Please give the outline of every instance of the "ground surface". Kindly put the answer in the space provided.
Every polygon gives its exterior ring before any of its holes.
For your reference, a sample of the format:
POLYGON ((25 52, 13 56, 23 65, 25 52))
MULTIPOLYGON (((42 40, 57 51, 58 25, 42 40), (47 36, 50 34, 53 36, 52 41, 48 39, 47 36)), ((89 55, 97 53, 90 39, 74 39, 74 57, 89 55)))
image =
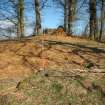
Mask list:
MULTIPOLYGON (((8 41, 0 42, 0 93, 1 97, 0 99, 2 103, 5 102, 5 98, 8 97, 12 97, 16 96, 15 99, 9 101, 13 101, 16 100, 14 104, 12 104, 7 100, 8 103, 1 104, 4 105, 57 105, 89 105, 89 104, 85 103, 85 104, 84 103, 87 99, 89 103, 90 102, 90 105, 99 105, 104 105, 105 101, 104 102, 105 84, 105 44, 100 43, 93 41, 91 41, 74 37, 56 36, 40 36, 31 38, 27 39, 24 39, 20 41, 8 41), (41 75, 36 79, 36 75, 34 75, 35 78, 31 77, 31 79, 25 80, 25 84, 29 84, 24 86, 24 82, 22 82, 20 86, 19 84, 19 89, 20 90, 16 91, 16 87, 19 82, 26 78, 28 78, 33 74, 38 73, 38 71, 43 70, 43 68, 48 71, 61 71, 56 75, 60 75, 60 72, 64 72, 65 75, 68 72, 73 74, 74 78, 68 77, 69 76, 66 77, 62 79, 58 77, 56 78, 51 78, 51 81, 45 77, 41 76, 41 75), (50 94, 54 95, 52 88, 57 88, 59 93, 56 93, 59 95, 52 96, 47 99, 48 94, 50 94), (66 85, 68 85, 67 90, 71 89, 69 95, 68 91, 66 95, 65 91, 66 92, 66 85), (48 87, 48 92, 51 92, 49 93, 44 93, 47 91, 43 91, 48 87), (37 82, 40 84, 37 86, 31 86, 33 84, 37 84, 37 82), (75 101, 75 98, 78 98, 75 104, 72 103, 75 101), (38 97, 37 98, 39 99, 35 102, 34 98, 38 97), (41 93, 45 95, 47 97, 42 97, 41 93), (95 99, 93 100, 92 100, 88 97, 92 97, 95 99), (56 100, 51 103, 48 103, 52 100, 56 100), (79 80, 79 88, 77 88, 78 82, 79 80), (99 100, 97 102, 98 104, 95 103, 95 100, 99 100), (24 98, 21 98, 18 100, 19 96, 24 98), (78 92, 73 92, 78 89, 78 92), (26 99, 28 99, 28 104, 25 103, 27 103, 26 99), (59 101, 61 100, 65 100, 63 102, 59 101), (45 82, 45 85, 43 85, 43 82, 45 82), (33 91, 37 91, 34 94, 33 91), (62 97, 58 96, 62 94, 62 97), (39 82, 42 81, 41 85, 39 82), (66 78, 67 82, 66 83, 65 79, 66 78), (28 81, 32 81, 32 84, 30 82, 28 81), (79 97, 84 97, 83 99, 79 97), (64 89, 64 91, 60 90, 64 89), (65 98, 65 94, 67 98, 65 98), (83 102, 83 104, 79 104, 83 102), (39 89, 38 91, 36 90, 39 89), (89 95, 88 93, 89 90, 89 95)), ((56 90, 53 91, 56 92, 56 90)), ((52 72, 51 75, 53 74, 52 72)))

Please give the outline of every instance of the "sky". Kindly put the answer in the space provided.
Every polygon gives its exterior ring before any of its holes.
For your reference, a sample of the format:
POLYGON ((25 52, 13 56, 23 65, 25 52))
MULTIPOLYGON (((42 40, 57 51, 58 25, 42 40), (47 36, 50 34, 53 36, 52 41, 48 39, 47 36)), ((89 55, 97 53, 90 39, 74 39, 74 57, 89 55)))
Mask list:
POLYGON ((42 13, 42 25, 45 29, 47 27, 52 28, 56 28, 59 24, 60 26, 60 24, 62 21, 62 17, 61 13, 60 13, 55 9, 52 7, 49 8, 44 11, 44 13, 42 13))
MULTIPOLYGON (((60 25, 63 25, 63 19, 64 21, 63 17, 63 13, 60 9, 54 8, 56 7, 52 5, 51 7, 47 8, 43 11, 42 12, 42 27, 45 28, 56 28, 60 25)), ((81 34, 85 28, 86 24, 87 24, 87 20, 83 20, 82 17, 83 17, 82 15, 81 20, 77 20, 74 25, 73 32, 74 30, 74 34, 81 34)), ((81 7, 81 10, 86 13, 86 12, 84 9, 83 11, 81 7)), ((51 5, 51 2, 48 3, 51 5)), ((78 15, 79 17, 79 14, 78 15)))
MULTIPOLYGON (((56 8, 51 1, 52 0, 49 0, 48 5, 51 7, 48 7, 42 10, 41 13, 42 24, 42 28, 56 28, 60 25, 63 25, 63 19, 64 21, 63 16, 63 12, 61 12, 61 10, 56 8)), ((26 19, 25 17, 25 22, 26 28, 25 26, 26 35, 32 34, 33 33, 34 25, 35 15, 33 14, 35 14, 33 9, 32 8, 31 6, 30 8, 28 4, 28 6, 26 5, 25 11, 26 19), (31 26, 28 24, 32 24, 31 26)), ((84 21, 82 18, 82 20, 79 20, 75 22, 74 27, 76 28, 73 28, 74 34, 78 34, 77 35, 82 33, 86 25, 86 21, 88 20, 84 21)), ((3 24, 5 25, 3 26, 7 26, 11 25, 10 22, 2 22, 1 20, 0 25, 3 24)), ((25 1, 29 1, 31 0, 27 0, 25 1)), ((83 16, 81 17, 83 18, 83 16)))
MULTIPOLYGON (((60 25, 63 25, 63 14, 59 9, 58 11, 55 7, 51 6, 53 7, 49 7, 45 9, 41 12, 42 24, 42 28, 56 28, 60 25)), ((77 21, 76 21, 74 25, 75 29, 74 27, 73 30, 75 33, 73 34, 81 34, 83 31, 85 27, 86 23, 85 21, 81 20, 77 21)), ((33 29, 29 27, 28 28, 28 29, 26 33, 30 34, 31 33, 33 32, 33 29)), ((30 20, 34 19, 34 15, 33 17, 31 13, 28 15, 30 15, 30 19, 28 20, 30 20)))

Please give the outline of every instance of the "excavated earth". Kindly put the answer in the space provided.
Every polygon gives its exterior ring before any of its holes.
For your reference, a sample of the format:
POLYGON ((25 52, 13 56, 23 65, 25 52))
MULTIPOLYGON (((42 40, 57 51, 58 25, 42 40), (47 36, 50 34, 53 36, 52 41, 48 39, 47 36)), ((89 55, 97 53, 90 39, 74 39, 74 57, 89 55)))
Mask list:
MULTIPOLYGON (((39 36, 31 37, 17 41, 12 40, 10 41, 1 41, 0 44, 0 94, 5 94, 9 91, 15 89, 18 83, 22 80, 32 75, 33 74, 37 73, 42 70, 46 71, 54 71, 52 70, 67 72, 71 72, 75 74, 79 74, 84 75, 88 74, 89 78, 94 78, 94 80, 96 79, 100 79, 104 82, 105 72, 105 44, 93 41, 86 39, 76 37, 66 36, 42 35, 43 36, 39 36)), ((86 83, 85 80, 84 83, 86 83)), ((104 85, 101 86, 104 87, 104 85)), ((87 84, 88 86, 88 81, 87 84)))

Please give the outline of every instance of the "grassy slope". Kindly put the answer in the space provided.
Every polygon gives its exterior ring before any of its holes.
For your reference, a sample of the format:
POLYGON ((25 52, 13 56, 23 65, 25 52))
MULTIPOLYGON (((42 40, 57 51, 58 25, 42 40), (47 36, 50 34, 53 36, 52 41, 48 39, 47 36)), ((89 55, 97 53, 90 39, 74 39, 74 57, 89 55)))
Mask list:
POLYGON ((76 75, 76 74, 67 73, 59 71, 49 71, 47 72, 48 76, 46 77, 44 73, 45 72, 41 72, 36 75, 32 75, 32 76, 22 81, 18 84, 17 88, 18 89, 13 92, 7 94, 0 97, 0 101, 2 104, 3 105, 104 105, 105 103, 105 86, 102 84, 105 84, 105 80, 101 81, 102 78, 103 80, 103 76, 101 76, 97 79, 96 80, 97 76, 93 76, 87 73, 88 77, 87 79, 86 74, 81 75, 81 74, 76 75))
POLYGON ((24 40, 20 42, 14 41, 4 42, 0 42, 0 92, 0 104, 3 105, 58 105, 104 105, 105 101, 104 102, 105 96, 105 82, 104 73, 88 73, 87 71, 101 70, 104 72, 105 70, 105 44, 98 43, 96 42, 83 39, 67 37, 61 36, 63 37, 48 36, 44 37, 40 36, 42 37, 36 37, 29 40, 24 40), (74 73, 66 77, 45 77, 44 78, 43 73, 37 75, 35 74, 31 76, 31 75, 32 74, 38 71, 42 66, 43 68, 43 62, 45 65, 45 69, 52 72, 48 72, 52 75, 67 75, 67 72, 72 73, 74 73), (18 82, 20 83, 18 87, 18 90, 15 88, 18 82), (44 43, 44 47, 42 50, 42 39, 44 40, 43 45, 44 43), (20 82, 19 81, 27 77, 28 76, 30 76, 30 77, 20 82), (53 70, 56 71, 57 72, 53 72, 53 70), (73 78, 71 77, 73 74, 73 78))

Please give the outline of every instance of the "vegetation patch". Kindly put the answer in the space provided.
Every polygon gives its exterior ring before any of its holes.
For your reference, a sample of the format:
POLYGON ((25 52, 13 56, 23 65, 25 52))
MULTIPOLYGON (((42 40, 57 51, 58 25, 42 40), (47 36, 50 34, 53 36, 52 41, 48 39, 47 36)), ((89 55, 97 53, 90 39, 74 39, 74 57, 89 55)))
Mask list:
MULTIPOLYGON (((22 81, 20 81, 17 87, 17 91, 14 91, 12 94, 11 92, 5 95, 0 96, 1 103, 3 103, 0 105, 5 105, 4 100, 9 100, 7 101, 9 104, 5 104, 7 105, 34 105, 32 104, 39 105, 78 105, 76 104, 83 105, 104 105, 105 101, 105 97, 100 89, 100 88, 97 88, 93 87, 91 91, 89 91, 83 86, 87 86, 88 83, 86 83, 86 77, 82 77, 82 79, 77 76, 74 77, 74 78, 67 76, 69 77, 64 77, 67 73, 62 72, 64 73, 54 71, 50 71, 49 76, 47 77, 41 74, 44 72, 41 72, 36 75, 37 74, 35 74, 22 81), (54 78, 54 74, 59 75, 55 77, 54 78), (52 73, 53 75, 50 74, 52 73)), ((103 83, 99 83, 99 87, 102 85, 103 85, 103 83)), ((93 83, 94 82, 95 84, 95 81, 91 82, 93 83)), ((100 81, 99 79, 98 81, 100 81)))

